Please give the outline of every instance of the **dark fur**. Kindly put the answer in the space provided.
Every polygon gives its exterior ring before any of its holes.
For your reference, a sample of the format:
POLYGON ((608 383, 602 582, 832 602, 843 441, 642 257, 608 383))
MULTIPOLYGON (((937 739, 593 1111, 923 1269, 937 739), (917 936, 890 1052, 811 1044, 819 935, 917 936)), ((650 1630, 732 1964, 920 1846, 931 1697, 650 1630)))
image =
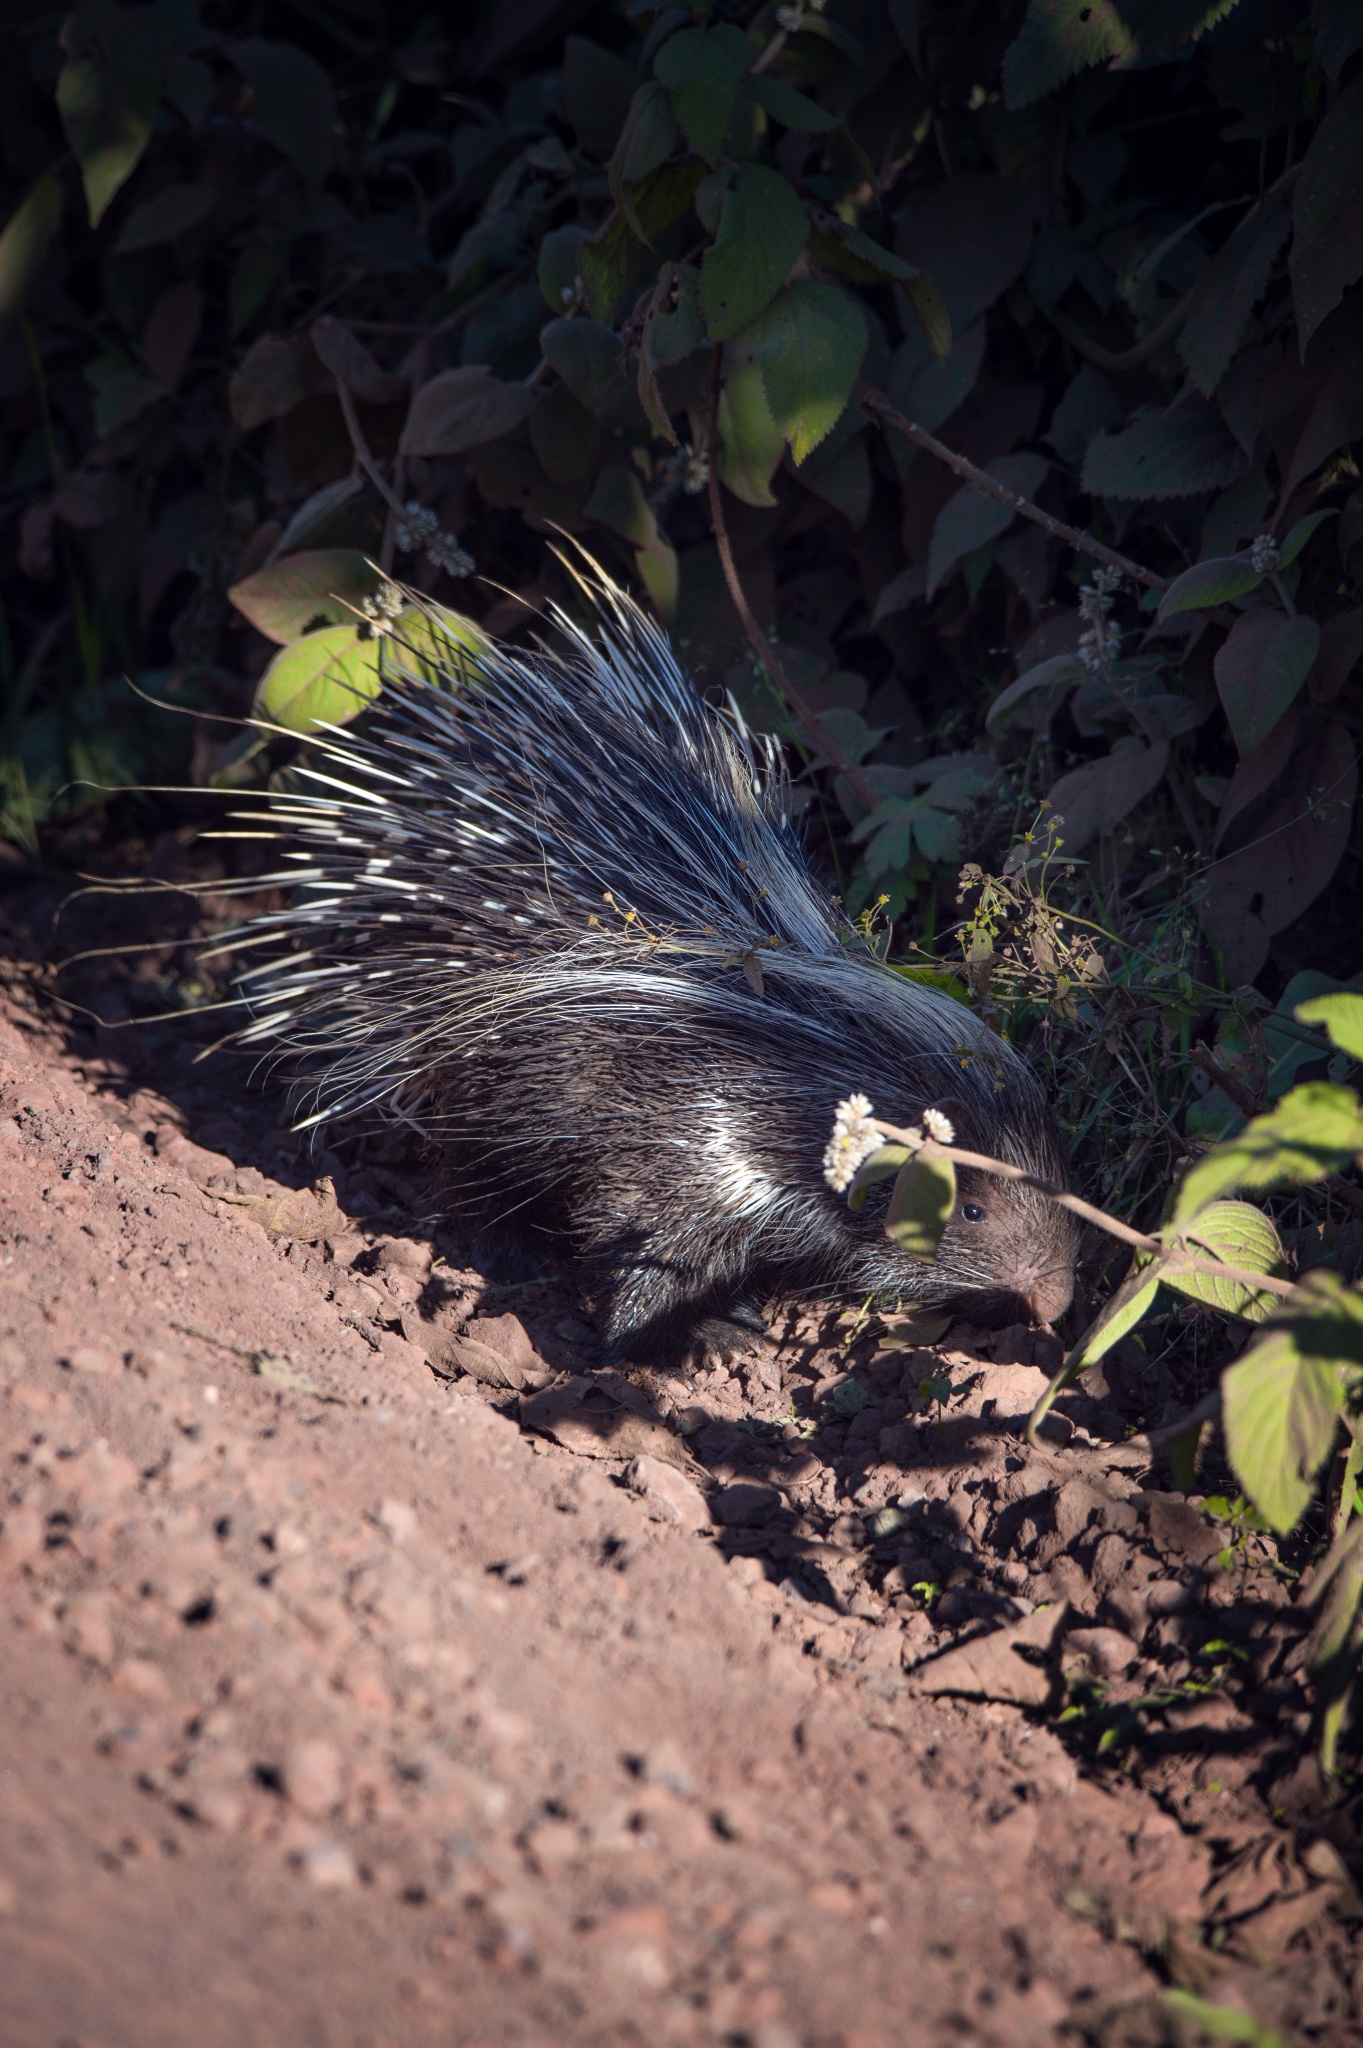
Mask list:
POLYGON ((889 1122, 911 1123, 930 1102, 946 1102, 962 1143, 1062 1181, 1064 1159, 1040 1089, 1024 1062, 959 1005, 877 963, 813 878, 789 821, 780 761, 702 703, 652 625, 610 590, 598 639, 572 629, 567 657, 494 650, 472 661, 452 647, 448 679, 398 673, 363 731, 326 746, 316 793, 276 799, 270 817, 307 849, 285 878, 311 885, 271 927, 306 942, 242 976, 255 1015, 246 1042, 283 1044, 305 1054, 320 1118, 385 1106, 417 1119, 449 1163, 450 1203, 506 1227, 561 1227, 600 1277, 611 1356, 673 1363, 713 1316, 751 1321, 753 1304, 775 1291, 952 1303, 978 1320, 1050 1319, 1068 1304, 1076 1239, 1071 1219, 1043 1197, 996 1178, 961 1172, 960 1201, 934 1265, 898 1253, 881 1229, 885 1191, 858 1217, 824 1183, 820 1162, 840 1098, 862 1091, 889 1122))

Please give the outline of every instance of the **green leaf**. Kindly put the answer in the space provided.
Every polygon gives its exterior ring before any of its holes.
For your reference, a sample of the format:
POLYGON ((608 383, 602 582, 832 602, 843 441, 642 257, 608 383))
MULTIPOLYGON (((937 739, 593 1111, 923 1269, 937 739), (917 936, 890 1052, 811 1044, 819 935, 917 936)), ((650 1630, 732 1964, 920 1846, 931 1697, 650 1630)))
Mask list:
POLYGON ((573 295, 578 272, 579 251, 588 234, 587 230, 575 223, 551 230, 544 238, 540 248, 537 270, 538 281, 545 300, 555 314, 560 315, 573 295))
MULTIPOLYGON (((1263 1212, 1249 1204, 1219 1200, 1202 1209, 1186 1232, 1190 1250, 1245 1269, 1285 1278, 1288 1272, 1275 1226, 1263 1212)), ((1181 1271, 1177 1252, 1164 1272, 1165 1283, 1176 1291, 1228 1315, 1254 1322, 1263 1321, 1277 1308, 1279 1297, 1271 1292, 1254 1290, 1242 1282, 1208 1273, 1181 1271)))
POLYGON ((1288 567, 1296 559, 1319 526, 1338 515, 1337 508, 1327 508, 1307 515, 1295 522, 1285 538, 1279 551, 1277 567, 1281 569, 1288 567))
POLYGON ((1070 1379, 1095 1362, 1137 1326, 1152 1305, 1162 1280, 1166 1277, 1167 1260, 1138 1253, 1137 1258, 1127 1276, 1075 1347, 1062 1369, 1070 1379))
POLYGON ((1209 397, 1214 393, 1230 365, 1290 232, 1290 219, 1285 206, 1276 205, 1254 217, 1234 233, 1200 277, 1176 347, 1197 389, 1209 397))
POLYGON ((871 1187, 898 1173, 901 1167, 913 1156, 908 1147, 900 1144, 886 1144, 867 1158, 858 1169, 848 1189, 848 1207, 855 1212, 863 1212, 867 1193, 871 1187))
POLYGON ((1199 495, 1221 488, 1235 480, 1246 468, 1246 458, 1215 407, 1196 393, 1182 397, 1166 410, 1143 408, 1121 432, 1096 434, 1087 445, 1081 476, 1082 488, 1092 495, 1128 500, 1157 500, 1199 495))
MULTIPOLYGON (((400 443, 401 454, 428 457, 459 454, 504 436, 528 417, 534 405, 534 393, 523 384, 502 382, 480 364, 444 371, 427 381, 413 396, 400 443)), ((586 327, 589 323, 563 321, 554 325, 586 327)))
POLYGON ((217 201, 217 187, 204 183, 182 183, 169 185, 152 199, 135 208, 127 219, 114 246, 113 254, 122 255, 167 243, 207 219, 217 201))
POLYGON ((1363 1110, 1351 1089, 1315 1081, 1293 1089, 1269 1114, 1253 1119, 1245 1128, 1207 1153, 1188 1170, 1180 1186, 1173 1213, 1174 1224, 1186 1223, 1213 1201, 1237 1188, 1260 1190, 1283 1184, 1306 1184, 1347 1168, 1363 1150, 1363 1110))
POLYGON ((287 646, 319 620, 328 626, 355 625, 355 613, 365 597, 376 592, 384 578, 359 550, 323 549, 299 552, 257 572, 228 591, 231 602, 268 638, 287 646))
POLYGON ((1300 693, 1319 648, 1321 628, 1313 618, 1300 614, 1290 618, 1277 610, 1259 610, 1240 617, 1214 658, 1213 668, 1218 690, 1242 759, 1253 752, 1300 693))
POLYGON ((1302 1023, 1324 1025, 1332 1044, 1352 1058, 1363 1063, 1363 996, 1348 991, 1317 997, 1298 1005, 1293 1014, 1302 1023))
POLYGON ((719 473, 721 481, 743 502, 756 507, 772 507, 778 502, 771 490, 771 480, 783 454, 783 433, 772 417, 760 371, 755 366, 731 361, 726 367, 718 411, 719 473))
POLYGON ((718 159, 734 108, 740 84, 754 57, 753 47, 741 30, 727 23, 711 29, 689 28, 672 35, 658 51, 654 61, 655 78, 670 92, 675 117, 691 146, 713 166, 718 159))
POLYGON ((649 546, 656 538, 658 530, 655 515, 644 496, 638 472, 623 463, 614 463, 603 469, 583 507, 584 516, 596 520, 637 547, 649 546))
MULTIPOLYGON (((1011 507, 969 483, 954 493, 939 513, 930 539, 926 592, 929 599, 963 558, 1005 532, 1017 516, 1011 507)), ((1031 453, 1001 457, 985 465, 987 473, 1010 490, 1027 499, 1034 497, 1051 466, 1045 457, 1031 453)))
POLYGON ((1180 2038, 1192 2039, 1191 2029, 1215 2042, 1239 2042, 1247 2044, 1247 2048, 1289 2048, 1282 2036, 1260 2022, 1242 2008, 1217 2004, 1187 1990, 1169 1989, 1160 1993, 1160 2002, 1185 2025, 1180 2030, 1180 2038))
POLYGON ((61 28, 60 42, 69 56, 57 81, 56 96, 67 138, 81 170, 91 225, 97 227, 112 199, 138 163, 149 141, 161 77, 156 55, 135 17, 111 0, 80 0, 61 28))
POLYGON ((745 82, 745 90, 772 118, 788 129, 807 134, 828 134, 843 126, 842 117, 828 112, 796 90, 766 75, 759 74, 748 77, 745 82))
POLYGON ((294 732, 309 733, 323 724, 342 725, 353 719, 380 692, 379 653, 382 642, 377 638, 361 640, 355 624, 331 626, 306 635, 274 657, 258 683, 252 715, 294 732))
POLYGON ((580 35, 569 35, 565 40, 562 76, 565 110, 583 148, 600 162, 609 160, 627 119, 637 79, 633 68, 614 53, 580 35))
POLYGON ((1076 655, 1060 655, 1051 657, 1027 670, 999 693, 990 706, 986 719, 986 727, 992 732, 1004 725, 1017 704, 1036 690, 1043 689, 1057 694, 1087 679, 1089 672, 1076 655))
POLYGON ((810 223, 789 181, 766 166, 748 163, 742 165, 725 197, 716 240, 706 252, 702 265, 701 302, 711 340, 725 340, 753 321, 768 306, 805 247, 810 223))
POLYGON ((648 81, 634 92, 625 124, 610 163, 612 189, 621 183, 632 185, 641 181, 667 161, 679 144, 680 134, 668 94, 656 81, 648 81))
POLYGON ((225 45, 225 53, 251 86, 251 115, 262 134, 290 160, 306 186, 315 190, 321 186, 333 165, 337 122, 337 105, 330 77, 316 59, 292 44, 255 37, 225 45))
POLYGON ((1112 0, 1031 0, 1023 28, 1003 55, 1003 80, 1005 103, 1014 110, 1030 105, 1084 69, 1137 55, 1137 43, 1112 0))
POLYGON ((594 319, 602 323, 608 322, 632 282, 636 281, 641 261, 646 259, 645 240, 656 236, 687 211, 703 171, 694 159, 665 163, 629 191, 633 224, 620 208, 580 245, 577 270, 584 283, 594 319))
POLYGON ((1293 193, 1293 240, 1289 268, 1299 330, 1299 346, 1303 359, 1312 336, 1341 300, 1345 290, 1363 274, 1363 78, 1356 78, 1337 98, 1314 133, 1293 193))
POLYGON ((699 272, 690 264, 667 266, 665 278, 667 290, 655 305, 645 327, 644 348, 654 370, 665 368, 682 360, 706 342, 705 327, 699 304, 699 272), (668 304, 675 294, 675 305, 668 304))
POLYGON ((44 173, 13 214, 0 235, 0 331, 22 312, 27 296, 43 266, 61 221, 62 199, 60 180, 56 170, 44 173))
POLYGON ((885 1220, 885 1233, 899 1249, 915 1257, 935 1262, 940 1243, 956 1203, 956 1182, 954 1164, 949 1158, 917 1154, 905 1162, 893 1187, 885 1220))
POLYGON ((619 339, 589 320, 562 318, 552 322, 542 330, 540 338, 544 357, 582 405, 593 411, 601 402, 619 367, 621 349, 619 339))
POLYGON ((802 278, 783 288, 759 318, 734 336, 730 346, 733 359, 758 366, 771 414, 790 446, 797 465, 827 436, 847 406, 866 351, 869 329, 861 306, 838 287, 802 278))
POLYGON ((554 483, 566 485, 583 480, 591 473, 597 459, 600 437, 595 416, 576 399, 566 385, 560 384, 542 396, 530 418, 531 443, 546 473, 554 483))
POLYGON ((1224 1373, 1222 1381, 1223 1417, 1228 1456, 1241 1485, 1274 1530, 1283 1535, 1295 1527, 1312 1499, 1318 1475, 1330 1452, 1338 1426, 1343 1396, 1343 1375, 1338 1362, 1302 1352, 1295 1329, 1272 1329, 1224 1373))
POLYGON ((1174 579, 1160 599, 1156 620, 1161 623, 1175 613, 1228 603, 1254 590, 1262 583, 1264 572, 1255 569, 1247 556, 1216 557, 1197 563, 1174 579))

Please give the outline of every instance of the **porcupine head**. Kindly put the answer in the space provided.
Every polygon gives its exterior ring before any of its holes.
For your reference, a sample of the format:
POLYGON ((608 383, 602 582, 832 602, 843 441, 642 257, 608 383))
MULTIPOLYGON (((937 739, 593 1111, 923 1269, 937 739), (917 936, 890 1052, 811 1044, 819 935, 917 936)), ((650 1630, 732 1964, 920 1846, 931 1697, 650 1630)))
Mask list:
POLYGON ((261 880, 305 886, 248 941, 278 940, 242 972, 246 1046, 291 1050, 301 1064, 310 1123, 392 1112, 425 1130, 450 1211, 488 1234, 537 1243, 561 1231, 593 1274, 610 1357, 669 1365, 713 1341, 715 1330, 759 1328, 759 1304, 774 1294, 807 1294, 832 1303, 941 1302, 979 1322, 1050 1321, 1070 1300, 1075 1243, 1072 1219, 1037 1191, 966 1169, 936 1261, 913 1260, 884 1235, 884 1187, 856 1214, 823 1177, 823 1156, 839 1101, 861 1093, 889 1123, 915 1124, 929 1104, 943 1105, 961 1144, 1062 1183, 1065 1160, 1042 1092, 1024 1061, 961 1005, 878 962, 814 874, 790 815, 788 778, 778 750, 702 699, 658 628, 606 579, 590 579, 591 617, 552 613, 555 639, 532 650, 454 645, 434 663, 393 635, 384 650, 385 691, 357 729, 323 737, 292 790, 271 797, 268 819, 294 863, 261 880))

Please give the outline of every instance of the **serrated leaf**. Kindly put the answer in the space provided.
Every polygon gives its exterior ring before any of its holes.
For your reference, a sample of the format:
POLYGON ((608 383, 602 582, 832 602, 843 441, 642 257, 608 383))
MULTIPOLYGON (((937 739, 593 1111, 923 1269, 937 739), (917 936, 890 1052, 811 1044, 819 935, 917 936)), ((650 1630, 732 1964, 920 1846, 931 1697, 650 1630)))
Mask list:
POLYGON ((1351 1089, 1313 1081, 1291 1090, 1270 1113, 1252 1120, 1243 1130, 1209 1151, 1188 1170, 1180 1186, 1173 1213, 1174 1224, 1186 1223, 1212 1202, 1238 1188, 1260 1191, 1277 1185, 1308 1183, 1346 1169, 1363 1150, 1363 1110, 1351 1089))
POLYGON ((745 503, 757 507, 771 507, 777 503, 770 484, 782 454, 785 440, 770 411, 761 374, 755 365, 731 362, 727 363, 718 407, 719 475, 724 485, 745 503))
POLYGON ((1363 1061, 1363 996, 1348 991, 1315 997, 1298 1005, 1293 1014, 1302 1023, 1323 1025, 1333 1045, 1355 1060, 1363 1061))
POLYGON ((1285 538, 1279 551, 1277 566, 1281 569, 1289 566, 1296 559, 1319 526, 1338 515, 1337 508, 1327 508, 1309 514, 1295 522, 1285 538))
POLYGON ((1246 469, 1246 459, 1217 409, 1197 394, 1190 394, 1165 410, 1146 408, 1136 414, 1127 426, 1115 434, 1097 434, 1090 440, 1084 459, 1081 479, 1083 489, 1093 495, 1124 500, 1156 500, 1200 495, 1232 483, 1246 469))
POLYGON ((1087 680, 1089 672, 1076 655, 1061 655, 1051 657, 1027 670, 1001 691, 990 706, 986 719, 987 729, 996 731, 1020 701, 1040 689, 1058 692, 1087 680))
POLYGON ((935 1261, 940 1244, 956 1202, 955 1164, 948 1158, 917 1153, 903 1165, 895 1182, 885 1219, 885 1233, 900 1250, 928 1261, 935 1261))
POLYGON ((1289 265, 1303 360, 1313 334, 1341 300, 1345 290, 1363 274, 1363 78, 1356 78, 1337 98, 1314 133, 1293 193, 1293 243, 1289 265))
POLYGON ((1176 346, 1197 388, 1208 398, 1215 392, 1238 349, 1259 298, 1266 289, 1279 254, 1289 237, 1291 222, 1285 206, 1275 206, 1243 224, 1216 255, 1199 281, 1176 346))
POLYGON ((81 0, 62 26, 60 40, 69 57, 57 80, 56 96, 67 138, 81 170, 91 225, 97 227, 111 201, 137 165, 150 138, 159 87, 160 69, 155 52, 134 15, 110 0, 81 0))
POLYGON ((783 288, 759 318, 734 336, 729 349, 734 360, 755 365, 760 371, 771 416, 789 443, 797 465, 827 436, 846 407, 862 364, 868 341, 867 321, 860 305, 837 287, 802 278, 783 288))
POLYGON ((608 322, 648 256, 645 243, 678 219, 690 205, 702 175, 702 166, 692 158, 665 163, 629 191, 630 219, 619 209, 579 246, 577 272, 585 285, 593 317, 600 323, 608 322))
POLYGON ((1343 1374, 1337 1361, 1303 1353, 1294 1328, 1271 1330, 1225 1372, 1222 1379, 1223 1421, 1229 1458, 1241 1486, 1275 1531, 1285 1535, 1297 1525, 1313 1497, 1316 1481, 1333 1445, 1342 1404, 1343 1374))
POLYGON ((1314 619, 1300 613, 1292 618, 1274 609, 1250 612, 1238 619, 1212 662, 1217 687, 1241 757, 1248 756, 1270 732, 1301 691, 1320 646, 1320 627, 1314 619))
MULTIPOLYGON (((1275 1227, 1263 1212, 1246 1203, 1219 1200, 1201 1211, 1186 1234, 1191 1251, 1252 1271, 1286 1278, 1287 1268, 1275 1227)), ((1227 1315, 1254 1322, 1263 1321, 1278 1305, 1278 1296, 1270 1291, 1255 1291, 1242 1282, 1208 1273, 1181 1271, 1177 1253, 1164 1272, 1168 1286, 1227 1315)))
POLYGON ((1230 602, 1256 589, 1262 583, 1264 572, 1254 568, 1247 555, 1211 558, 1195 564, 1175 578, 1159 600, 1157 623, 1179 612, 1211 607, 1230 602))
POLYGON ((251 86, 251 115, 262 134, 290 160, 306 187, 319 190, 333 164, 338 110, 330 76, 314 57, 291 43, 253 37, 225 45, 225 53, 251 86))
MULTIPOLYGON (((968 484, 953 494, 939 513, 932 532, 927 569, 926 595, 930 598, 963 558, 1006 531, 1016 515, 1011 507, 968 484)), ((1004 456, 984 465, 987 473, 1006 488, 1025 498, 1034 497, 1050 466, 1045 457, 1034 454, 1004 456)))
POLYGON ((626 121, 610 163, 611 186, 637 184, 664 164, 678 146, 680 134, 668 93, 655 81, 646 81, 633 95, 626 121))
MULTIPOLYGON (((534 406, 534 393, 523 384, 503 382, 480 365, 444 371, 428 381, 414 394, 400 444, 402 454, 429 457, 459 454, 502 437, 526 420, 534 406)), ((565 322, 554 324, 586 327, 587 322, 565 322)))
POLYGON ((40 178, 10 218, 0 236, 0 331, 22 312, 29 291, 41 270, 61 222, 62 196, 59 175, 49 170, 40 178))
POLYGON ((230 588, 229 599, 266 637, 284 646, 298 640, 318 619, 332 627, 355 623, 355 610, 381 586, 382 576, 357 549, 320 549, 295 553, 230 588))
POLYGON ((832 133, 843 125, 842 118, 823 109, 805 95, 769 76, 758 74, 749 76, 745 81, 745 90, 772 118, 784 126, 799 133, 818 134, 832 133))
POLYGON ((896 1174, 912 1155, 908 1147, 900 1144, 886 1144, 867 1158, 858 1169, 848 1189, 848 1207, 857 1213, 864 1210, 866 1195, 871 1187, 896 1174))
POLYGON ((1136 56, 1137 42, 1112 0, 1031 0, 1023 27, 1003 55, 1003 80, 1005 103, 1014 110, 1030 105, 1078 73, 1096 65, 1136 56))
POLYGON ((701 302, 711 340, 727 339, 752 322, 769 305, 806 245, 810 224, 792 185, 775 170, 755 163, 742 164, 726 194, 715 241, 706 252, 702 263, 701 302))
POLYGON ((686 28, 671 36, 659 49, 654 60, 654 75, 670 94, 675 117, 691 146, 713 166, 718 159, 735 105, 740 84, 752 61, 755 51, 742 31, 728 23, 714 28, 686 28))

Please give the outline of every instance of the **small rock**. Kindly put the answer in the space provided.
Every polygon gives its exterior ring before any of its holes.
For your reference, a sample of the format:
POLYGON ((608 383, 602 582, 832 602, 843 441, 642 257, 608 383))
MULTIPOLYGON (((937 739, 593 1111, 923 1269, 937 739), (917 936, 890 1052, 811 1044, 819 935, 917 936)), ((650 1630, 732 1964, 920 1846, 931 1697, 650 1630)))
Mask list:
POLYGON ((294 1746, 286 1757, 283 1774, 286 1793, 295 1806, 309 1818, 320 1819, 329 1813, 340 1800, 342 1787, 342 1759, 334 1744, 321 1740, 307 1740, 294 1746))
POLYGON ((782 1495, 773 1488, 750 1482, 739 1482, 719 1490, 713 1501, 714 1520, 727 1527, 759 1527, 767 1523, 782 1505, 782 1495))
POLYGON ((1224 1543, 1223 1535, 1190 1504, 1180 1498, 1157 1493, 1150 1497, 1149 1517, 1152 1540, 1161 1551, 1199 1565, 1207 1563, 1219 1553, 1224 1543))
POLYGON ((303 1869, 312 1884, 320 1889, 333 1890, 347 1889, 355 1884, 357 1875, 354 1863, 348 1851, 339 1843, 324 1841, 313 1845, 304 1852, 301 1859, 303 1869))
POLYGON ((652 1456, 643 1455, 631 1460, 624 1473, 627 1486, 642 1497, 654 1520, 669 1521, 689 1530, 702 1530, 712 1526, 711 1511, 699 1487, 674 1467, 652 1456))
POLYGON ((385 1499, 380 1504, 375 1514, 375 1521, 396 1544, 406 1542, 415 1534, 418 1526, 417 1517, 410 1505, 396 1499, 385 1499))
POLYGON ((1113 1677, 1121 1675, 1135 1662, 1139 1654, 1136 1643, 1128 1636, 1113 1628, 1100 1626, 1073 1630, 1065 1638, 1063 1654, 1065 1668, 1080 1664, 1092 1676, 1113 1677))

